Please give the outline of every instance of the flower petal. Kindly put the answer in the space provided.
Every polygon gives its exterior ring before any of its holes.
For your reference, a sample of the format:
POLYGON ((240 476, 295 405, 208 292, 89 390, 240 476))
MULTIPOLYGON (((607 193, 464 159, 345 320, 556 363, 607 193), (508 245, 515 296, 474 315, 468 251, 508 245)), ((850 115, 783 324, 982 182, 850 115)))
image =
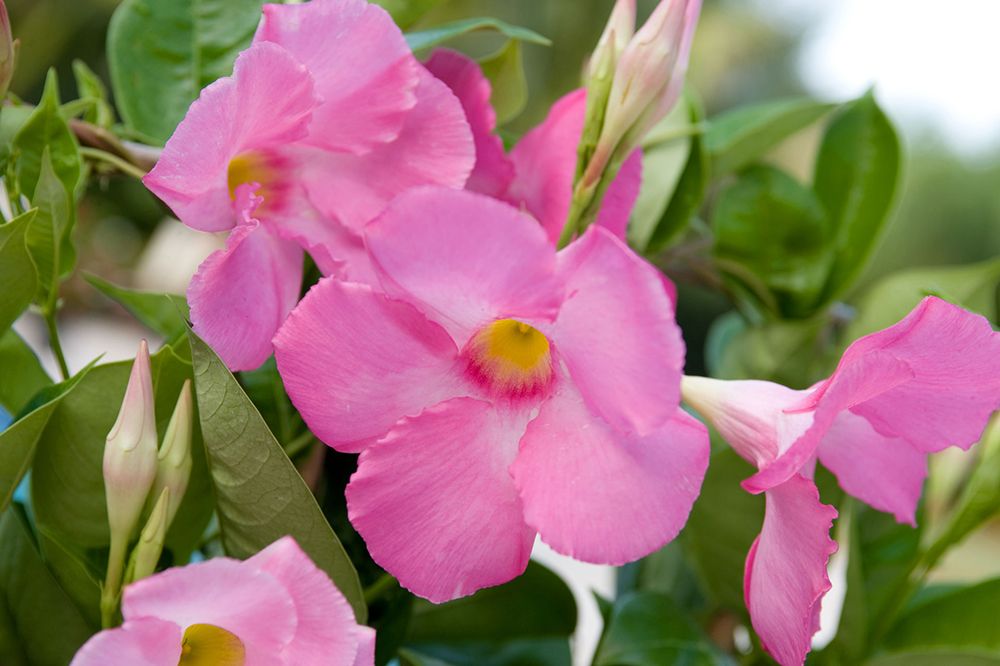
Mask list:
POLYGON ((393 201, 382 216, 366 228, 366 241, 384 286, 391 293, 401 293, 421 304, 429 316, 447 328, 462 346, 479 326, 501 317, 552 318, 561 299, 555 278, 555 255, 543 232, 534 220, 506 204, 476 193, 428 187, 408 191, 393 201))
POLYGON ((231 370, 251 370, 260 366, 272 353, 271 339, 296 303, 301 288, 303 256, 298 246, 272 234, 255 220, 237 226, 231 233, 224 249, 216 251, 202 263, 187 289, 194 331, 212 347, 231 370))
POLYGON ((308 3, 288 5, 268 4, 263 7, 264 18, 255 38, 255 43, 266 41, 280 44, 305 64, 317 82, 317 92, 322 99, 311 128, 310 141, 334 150, 363 153, 397 138, 409 111, 415 106, 419 64, 413 57, 401 32, 384 9, 363 0, 314 0, 308 3))
POLYGON ((684 360, 684 344, 674 318, 674 304, 670 302, 657 271, 604 229, 593 227, 558 255, 558 274, 565 282, 568 297, 562 306, 555 323, 547 331, 591 410, 618 429, 648 434, 672 418, 679 403, 679 389, 684 360))
POLYGON ((810 648, 811 637, 818 630, 819 614, 822 597, 830 587, 826 564, 838 546, 829 537, 832 521, 838 515, 835 509, 820 502, 817 488, 811 480, 795 475, 783 483, 766 491, 766 509, 763 528, 747 556, 744 586, 745 599, 753 626, 767 652, 782 666, 800 666, 810 648))
POLYGON ((353 612, 347 601, 328 576, 316 566, 291 537, 283 537, 247 560, 246 565, 260 569, 272 575, 285 586, 295 605, 297 616, 297 623, 292 641, 286 646, 281 655, 287 664, 351 664, 359 652, 359 644, 353 612))
POLYGON ((496 125, 496 114, 490 102, 491 85, 476 62, 463 54, 447 49, 436 49, 425 63, 427 70, 448 86, 460 101, 471 129, 475 144, 476 158, 475 166, 466 184, 466 189, 499 198, 503 195, 514 176, 514 166, 507 157, 501 139, 494 132, 496 125))
POLYGON ((471 398, 457 398, 435 405, 415 418, 406 418, 377 443, 362 452, 357 470, 346 490, 349 518, 364 540, 373 559, 413 593, 438 603, 471 594, 479 589, 504 583, 521 574, 527 565, 535 532, 524 524, 521 503, 508 470, 528 416, 498 412, 494 405, 471 398))
POLYGON ((283 648, 292 640, 296 630, 296 607, 286 587, 270 574, 228 558, 216 558, 207 561, 171 569, 133 583, 125 589, 122 605, 124 619, 150 617, 167 620, 185 628, 193 624, 211 624, 230 632, 242 641, 246 650, 247 666, 284 663, 279 656, 283 648))
POLYGON ((143 179, 144 184, 171 208, 180 220, 192 228, 205 231, 220 231, 232 227, 237 221, 227 183, 229 162, 238 154, 247 150, 288 144, 304 137, 317 100, 314 95, 312 79, 304 66, 285 50, 274 44, 255 44, 238 56, 232 77, 221 78, 203 90, 167 143, 157 164, 143 179))
POLYGON ((141 664, 145 666, 177 666, 181 656, 182 644, 182 629, 175 623, 161 620, 151 617, 145 617, 134 620, 127 621, 120 627, 99 632, 90 638, 75 655, 70 666, 107 666, 115 664, 141 664))
POLYGON ((589 411, 576 388, 567 382, 556 395, 543 404, 537 417, 529 423, 511 472, 522 499, 527 523, 538 531, 544 541, 556 551, 587 562, 619 565, 644 557, 673 539, 683 527, 700 488, 709 461, 709 438, 705 426, 678 409, 672 419, 647 437, 617 432, 589 411))
POLYGON ((354 633, 359 644, 359 648, 353 666, 375 666, 376 633, 373 629, 363 626, 357 626, 354 633))
POLYGON ((927 473, 927 454, 917 450, 905 440, 881 435, 864 418, 846 410, 839 415, 818 448, 818 456, 821 463, 836 475, 841 486, 847 493, 862 500, 874 508, 893 514, 899 522, 916 526, 916 511, 927 473))
POLYGON ((274 339, 277 364, 290 398, 316 436, 339 451, 360 452, 371 441, 387 432, 401 417, 417 415, 426 407, 457 394, 457 349, 447 333, 407 303, 386 297, 368 286, 326 278, 310 290, 274 339))

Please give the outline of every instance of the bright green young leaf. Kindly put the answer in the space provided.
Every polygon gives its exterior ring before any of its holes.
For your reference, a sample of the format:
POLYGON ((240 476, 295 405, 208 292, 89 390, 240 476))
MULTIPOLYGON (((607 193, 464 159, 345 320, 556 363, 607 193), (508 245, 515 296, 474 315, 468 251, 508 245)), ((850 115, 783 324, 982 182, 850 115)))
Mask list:
POLYGON ((517 40, 547 46, 551 44, 549 39, 527 28, 512 25, 498 19, 487 17, 460 20, 420 31, 411 32, 406 34, 406 39, 412 51, 416 52, 428 49, 442 44, 457 37, 476 31, 494 31, 513 40, 517 40))
POLYGON ((95 631, 87 622, 61 588, 43 562, 35 546, 25 517, 17 504, 0 514, 0 607, 7 612, 0 612, 0 663, 5 665, 58 666, 69 663, 77 650, 95 631))
POLYGON ((814 188, 819 199, 826 208, 834 233, 835 257, 824 292, 824 301, 829 301, 843 294, 863 268, 887 219, 893 201, 899 174, 900 150, 899 139, 890 121, 877 104, 873 94, 869 93, 845 107, 835 115, 825 133, 816 163, 814 188))
POLYGON ((425 15, 437 6, 442 4, 444 0, 372 0, 376 4, 384 8, 392 17, 396 24, 402 29, 406 29, 421 19, 425 15))
POLYGON ((217 79, 230 73, 237 53, 248 45, 260 19, 263 0, 124 0, 115 11, 108 29, 107 46, 112 86, 119 111, 128 127, 157 143, 165 142, 203 88, 217 79))
POLYGON ((734 663, 719 652, 702 632, 692 618, 683 612, 669 596, 651 592, 627 594, 617 600, 594 659, 593 666, 661 666, 667 664, 685 664, 693 666, 716 666, 734 663))
MULTIPOLYGON (((38 278, 36 269, 27 245, 27 234, 36 212, 31 210, 0 226, 0 304, 0 336, 4 333, 31 303, 36 293, 38 278)), ((4 383, 11 380, 5 376, 4 383)))
POLYGON ((715 204, 712 224, 715 234, 714 256, 718 267, 729 279, 756 296, 760 304, 784 318, 801 318, 812 313, 823 288, 832 256, 830 250, 831 233, 823 207, 810 190, 780 170, 769 166, 754 166, 742 173, 737 181, 723 191, 715 204))
POLYGON ((87 274, 83 277, 96 289, 109 298, 120 304, 145 326, 169 340, 173 340, 187 331, 187 318, 189 314, 184 297, 178 295, 138 291, 121 287, 92 274, 87 274))
POLYGON ((115 120, 114 113, 108 100, 108 92, 104 83, 81 59, 73 60, 73 71, 80 100, 89 100, 93 102, 93 107, 85 113, 84 119, 89 122, 108 129, 113 125, 115 120))
POLYGON ((528 101, 528 87, 525 75, 521 44, 520 40, 510 39, 500 50, 478 61, 484 75, 489 79, 492 90, 490 101, 496 113, 497 124, 502 125, 516 117, 523 111, 528 101))
POLYGON ((195 391, 210 474, 215 486, 216 507, 226 553, 236 557, 249 557, 284 535, 292 535, 319 567, 326 571, 351 604, 359 621, 365 621, 366 609, 358 576, 350 560, 321 512, 313 495, 233 376, 212 350, 193 334, 189 333, 195 380, 195 391))
POLYGON ((53 68, 48 75, 41 101, 18 131, 13 141, 16 161, 16 171, 20 191, 30 197, 35 192, 43 167, 43 154, 48 152, 52 170, 69 193, 75 192, 81 173, 81 160, 77 143, 66 121, 61 115, 57 76, 53 68))
POLYGON ((838 105, 805 98, 799 98, 766 102, 738 108, 721 114, 711 119, 705 138, 706 147, 711 157, 711 169, 713 176, 718 177, 739 169, 764 155, 782 141, 817 121, 838 105))
POLYGON ((3 368, 3 378, 0 382, 0 406, 11 414, 19 414, 33 396, 52 382, 34 353, 15 331, 9 330, 0 335, 0 368, 3 368))
POLYGON ((884 641, 884 647, 891 651, 913 651, 919 648, 955 649, 992 651, 996 654, 1000 653, 1000 590, 1000 579, 995 579, 975 585, 962 588, 935 597, 910 609, 896 623, 884 641))
POLYGON ((70 193, 58 177, 49 158, 49 151, 44 149, 40 174, 31 201, 37 212, 27 232, 27 245, 37 271, 38 281, 36 300, 47 311, 54 307, 61 278, 71 272, 75 262, 75 251, 71 238, 74 216, 73 202, 70 193))

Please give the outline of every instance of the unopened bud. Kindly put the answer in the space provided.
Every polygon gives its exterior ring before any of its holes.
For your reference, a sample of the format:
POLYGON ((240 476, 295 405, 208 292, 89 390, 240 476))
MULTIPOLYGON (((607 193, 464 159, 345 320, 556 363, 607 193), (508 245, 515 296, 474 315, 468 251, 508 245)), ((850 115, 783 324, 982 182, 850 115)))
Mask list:
POLYGON ((126 577, 130 583, 152 575, 155 571, 162 552, 169 523, 167 515, 169 506, 172 500, 170 488, 163 488, 155 505, 141 533, 139 541, 134 550, 130 564, 130 574, 126 577))
POLYGON ((593 77, 597 68, 609 66, 614 67, 635 31, 636 7, 635 0, 617 0, 603 32, 597 43, 590 61, 589 74, 593 77))
POLYGON ((155 481, 151 497, 160 497, 164 489, 169 489, 169 502, 166 512, 166 525, 168 529, 174 518, 187 489, 192 467, 191 445, 192 441, 193 407, 190 380, 186 380, 182 388, 174 411, 168 424, 158 456, 155 481))
POLYGON ((13 76, 18 43, 13 39, 8 13, 4 0, 0 0, 0 102, 6 94, 13 76))

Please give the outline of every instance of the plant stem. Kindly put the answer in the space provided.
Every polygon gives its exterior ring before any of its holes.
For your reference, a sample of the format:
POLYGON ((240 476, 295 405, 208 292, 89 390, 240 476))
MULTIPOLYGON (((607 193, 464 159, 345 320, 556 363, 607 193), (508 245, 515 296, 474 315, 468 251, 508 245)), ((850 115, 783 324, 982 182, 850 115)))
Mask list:
POLYGON ((111 153, 99 149, 82 146, 79 151, 82 156, 101 161, 112 165, 124 173, 139 179, 143 178, 147 174, 142 169, 111 153))
POLYGON ((364 590, 364 597, 366 604, 370 605, 384 596, 388 592, 396 588, 399 584, 391 574, 385 573, 382 576, 364 590))
POLYGON ((105 583, 102 589, 101 602, 102 629, 114 626, 119 600, 126 546, 126 541, 112 531, 110 549, 105 583))
POLYGON ((69 379, 70 375, 69 369, 63 352, 59 336, 56 321, 55 309, 45 308, 44 315, 47 327, 49 340, 49 344, 57 361, 63 380, 69 379))

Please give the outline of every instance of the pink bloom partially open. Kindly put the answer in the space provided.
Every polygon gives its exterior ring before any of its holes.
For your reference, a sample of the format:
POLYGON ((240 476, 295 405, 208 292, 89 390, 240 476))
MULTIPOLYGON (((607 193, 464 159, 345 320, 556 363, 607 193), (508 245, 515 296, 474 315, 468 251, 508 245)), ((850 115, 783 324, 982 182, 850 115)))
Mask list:
POLYGON ((270 340, 281 320, 272 306, 263 314, 252 316, 238 305, 256 297, 245 292, 249 279, 231 279, 243 270, 274 282, 264 289, 283 292, 300 288, 301 267, 291 268, 291 257, 306 249, 324 272, 352 276, 371 275, 362 250, 361 229, 396 194, 414 185, 433 184, 462 188, 474 162, 473 140, 460 104, 446 86, 427 73, 411 54, 401 33, 384 10, 363 0, 316 0, 302 5, 267 5, 253 45, 238 57, 232 74, 206 87, 167 143, 159 162, 143 181, 185 224, 203 231, 227 231, 239 226, 247 214, 239 189, 247 186, 259 201, 252 212, 260 227, 241 231, 202 273, 192 311, 195 326, 232 369, 253 369, 270 355, 270 340))
MULTIPOLYGON (((541 223, 554 244, 558 240, 569 211, 577 162, 577 149, 583 130, 586 107, 586 90, 580 89, 569 93, 556 102, 543 122, 523 136, 507 157, 499 137, 494 133, 496 117, 490 102, 491 86, 475 61, 455 51, 437 49, 426 62, 427 69, 451 88, 461 101, 475 138, 476 163, 466 187, 508 202, 527 211, 541 223)), ((637 149, 629 156, 607 193, 596 221, 623 239, 629 216, 639 193, 642 169, 642 151, 637 149)))
POLYGON ((743 483, 747 491, 767 494, 766 524, 747 561, 746 594, 753 624, 768 650, 782 665, 801 664, 808 650, 821 598, 828 587, 826 564, 832 549, 827 535, 834 510, 819 503, 811 471, 816 459, 835 474, 844 490, 877 509, 893 514, 899 522, 913 524, 927 469, 927 454, 952 446, 968 448, 979 439, 991 414, 1000 406, 1000 336, 985 319, 934 297, 927 297, 902 321, 887 329, 859 339, 848 348, 832 377, 800 392, 767 382, 719 380, 685 377, 682 384, 684 399, 713 423, 736 451, 761 470, 743 483))
POLYGON ((708 442, 705 428, 679 410, 679 381, 684 352, 672 305, 656 272, 605 229, 595 227, 558 254, 538 222, 508 205, 475 192, 420 187, 400 196, 367 228, 366 241, 381 282, 376 287, 326 278, 309 292, 275 337, 276 357, 288 393, 314 433, 334 449, 362 453, 347 491, 349 516, 375 560, 412 591, 434 601, 446 601, 512 579, 525 570, 535 533, 557 550, 586 561, 619 564, 641 557, 674 538, 685 522, 707 466, 708 442))
POLYGON ((122 603, 123 625, 117 628, 103 631, 91 638, 78 652, 70 666, 177 666, 178 662, 249 666, 295 666, 320 663, 350 666, 373 666, 374 631, 356 624, 350 605, 325 574, 317 568, 291 537, 285 537, 243 562, 224 557, 169 570, 134 583, 125 589, 122 603))

